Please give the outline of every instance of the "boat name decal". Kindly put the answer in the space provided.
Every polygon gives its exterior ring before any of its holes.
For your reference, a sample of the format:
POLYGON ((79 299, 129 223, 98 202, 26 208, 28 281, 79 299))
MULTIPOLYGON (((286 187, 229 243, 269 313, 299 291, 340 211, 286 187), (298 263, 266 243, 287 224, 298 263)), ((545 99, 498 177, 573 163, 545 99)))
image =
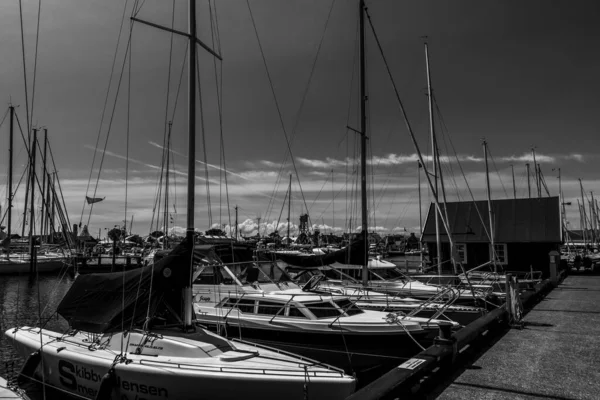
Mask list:
MULTIPOLYGON (((88 397, 96 398, 98 392, 97 388, 102 380, 102 375, 95 372, 94 369, 74 364, 64 360, 59 360, 58 365, 58 369, 60 377, 59 380, 64 387, 88 397), (80 382, 86 383, 91 382, 95 383, 94 387, 88 387, 80 382)), ((169 394, 167 388, 143 384, 136 382, 123 379, 117 376, 115 384, 123 391, 135 393, 134 399, 139 400, 150 400, 145 397, 138 396, 146 394, 154 397, 169 398, 169 394)), ((128 400, 127 395, 121 394, 121 400, 128 400)))
POLYGON ((210 297, 198 296, 198 301, 201 301, 208 302, 212 299, 210 297))
POLYGON ((129 346, 136 347, 142 347, 150 349, 159 350, 163 350, 163 347, 159 346, 156 346, 149 344, 136 343, 130 343, 129 346))

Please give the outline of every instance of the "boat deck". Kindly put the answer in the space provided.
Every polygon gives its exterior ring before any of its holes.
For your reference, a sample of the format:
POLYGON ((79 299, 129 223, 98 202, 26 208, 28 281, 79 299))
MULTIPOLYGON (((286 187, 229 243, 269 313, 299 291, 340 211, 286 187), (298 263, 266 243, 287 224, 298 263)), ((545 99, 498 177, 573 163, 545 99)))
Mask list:
POLYGON ((469 366, 438 395, 437 399, 484 399, 488 400, 519 399, 598 399, 600 391, 600 276, 570 275, 526 315, 524 329, 511 329, 478 359, 469 366))
POLYGON ((7 387, 7 383, 5 379, 1 377, 0 378, 0 400, 17 399, 23 399, 23 398, 7 387))

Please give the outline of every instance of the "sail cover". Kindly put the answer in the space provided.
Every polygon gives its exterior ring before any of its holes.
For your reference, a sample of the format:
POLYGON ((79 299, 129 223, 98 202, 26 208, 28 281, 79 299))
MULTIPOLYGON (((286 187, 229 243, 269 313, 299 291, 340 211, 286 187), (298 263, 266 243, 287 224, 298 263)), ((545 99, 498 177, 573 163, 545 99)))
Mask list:
POLYGON ((362 239, 354 242, 342 249, 324 255, 306 254, 292 254, 278 253, 271 255, 275 258, 283 261, 292 266, 307 268, 315 268, 336 263, 356 265, 362 265, 365 254, 365 243, 362 239))
POLYGON ((152 265, 122 272, 79 275, 58 306, 58 313, 65 318, 73 329, 96 333, 103 333, 127 330, 144 322, 149 311, 149 316, 153 317, 159 306, 168 300, 170 309, 177 312, 182 308, 180 304, 174 304, 182 299, 182 290, 191 279, 191 246, 184 240, 164 258, 152 265))

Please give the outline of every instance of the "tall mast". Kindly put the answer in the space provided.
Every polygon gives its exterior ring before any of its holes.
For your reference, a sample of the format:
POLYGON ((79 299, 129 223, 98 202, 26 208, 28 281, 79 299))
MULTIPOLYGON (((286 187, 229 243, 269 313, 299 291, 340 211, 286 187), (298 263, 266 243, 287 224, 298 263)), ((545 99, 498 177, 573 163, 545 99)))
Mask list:
POLYGON ((417 173, 418 177, 418 192, 419 214, 419 243, 420 259, 421 265, 423 264, 423 260, 422 237, 423 233, 422 222, 422 215, 421 192, 421 180, 420 175, 421 175, 420 171, 422 167, 420 161, 417 161, 418 165, 417 173))
POLYGON ((172 127, 172 121, 169 121, 168 124, 167 145, 166 164, 165 191, 164 210, 164 222, 165 228, 164 243, 164 247, 168 249, 168 238, 169 216, 169 207, 168 203, 169 197, 169 180, 170 148, 172 127))
POLYGON ((484 139, 483 142, 484 153, 485 165, 486 180, 487 196, 488 210, 489 220, 489 231, 491 247, 491 252, 492 260, 494 267, 494 272, 497 272, 496 259, 496 253, 494 243, 494 234, 493 213, 491 201, 491 194, 489 178, 488 157, 487 143, 484 139))
POLYGON ((537 190, 537 194, 538 198, 541 197, 541 189, 540 185, 539 172, 537 166, 536 158, 535 153, 535 149, 536 148, 532 147, 533 165, 534 165, 535 175, 535 181, 537 190))
POLYGON ((595 244, 597 240, 596 236, 597 224, 596 218, 595 201, 594 199, 593 192, 590 192, 591 198, 591 200, 589 204, 590 212, 592 235, 593 244, 595 244))
MULTIPOLYGON (((13 139, 14 117, 14 106, 9 106, 10 112, 9 137, 9 154, 8 185, 8 219, 7 223, 8 227, 7 233, 10 244, 10 239, 12 232, 12 212, 13 190, 12 188, 13 184, 13 139)), ((10 252, 10 247, 8 247, 8 248, 10 252)))
POLYGON ((359 65, 360 83, 360 122, 361 144, 361 203, 362 223, 363 249, 364 257, 362 261, 362 282, 364 286, 368 286, 368 224, 367 203, 366 170, 366 143, 367 135, 366 112, 366 82, 365 47, 364 0, 359 0, 359 29, 360 33, 359 46, 359 55, 360 61, 359 65))
POLYGON ((37 129, 33 129, 33 138, 30 149, 31 150, 30 181, 31 190, 30 197, 30 210, 29 233, 30 266, 30 273, 33 274, 36 268, 35 261, 34 229, 35 215, 34 199, 35 189, 35 167, 36 159, 37 137, 37 129))
POLYGON ((516 199, 516 190, 515 179, 514 170, 514 166, 515 165, 511 164, 512 176, 513 187, 513 191, 514 199, 516 199))
POLYGON ((530 168, 529 163, 526 163, 527 178, 528 192, 528 198, 531 198, 531 193, 530 176, 530 168))
POLYGON ((238 207, 236 204, 235 211, 235 239, 237 242, 238 238, 238 207))
POLYGON ((419 232, 421 236, 423 232, 422 225, 422 217, 421 196, 421 184, 420 171, 422 167, 420 162, 418 161, 417 160, 418 166, 417 172, 418 178, 418 192, 419 212, 419 232))
POLYGON ((48 136, 48 130, 44 128, 44 140, 43 163, 42 191, 41 196, 42 201, 41 218, 41 227, 40 232, 42 237, 45 235, 47 226, 47 204, 45 204, 46 194, 46 186, 47 164, 47 158, 48 136))
MULTIPOLYGON (((194 218, 195 196, 195 142, 196 120, 195 116, 196 110, 196 23, 196 0, 188 0, 189 8, 189 34, 188 57, 188 168, 187 191, 187 217, 186 238, 193 251, 194 243, 194 218)), ((189 327, 192 323, 192 272, 193 266, 190 264, 190 273, 189 280, 184 290, 184 327, 189 327)))
POLYGON ((288 248, 291 244, 290 239, 290 232, 291 212, 291 194, 292 186, 291 188, 292 182, 292 174, 290 174, 289 186, 288 191, 288 215, 287 222, 288 220, 287 227, 287 236, 288 248))
POLYGON ((587 218, 585 208, 585 203, 583 187, 582 185, 581 178, 579 178, 580 187, 581 195, 581 214, 583 222, 582 226, 584 241, 584 245, 586 245, 587 239, 586 241, 587 237, 588 236, 586 232, 587 228, 587 218))
MULTIPOLYGON (((425 41, 425 57, 426 61, 427 83, 428 99, 429 117, 430 131, 432 147, 433 171, 434 185, 435 189, 433 193, 434 198, 439 201, 438 194, 438 173, 437 152, 437 148, 433 115, 433 103, 431 81, 428 51, 428 45, 425 41)), ((438 274, 442 275, 441 250, 441 242, 439 224, 439 220, 440 216, 434 208, 435 219, 436 241, 436 250, 438 269, 438 274)))
POLYGON ((32 149, 31 142, 31 132, 28 132, 27 144, 28 150, 27 178, 26 180, 27 184, 25 186, 25 196, 23 214, 23 220, 21 236, 25 238, 25 229, 27 222, 27 212, 29 196, 29 183, 31 180, 31 173, 30 169, 31 165, 31 153, 32 149))

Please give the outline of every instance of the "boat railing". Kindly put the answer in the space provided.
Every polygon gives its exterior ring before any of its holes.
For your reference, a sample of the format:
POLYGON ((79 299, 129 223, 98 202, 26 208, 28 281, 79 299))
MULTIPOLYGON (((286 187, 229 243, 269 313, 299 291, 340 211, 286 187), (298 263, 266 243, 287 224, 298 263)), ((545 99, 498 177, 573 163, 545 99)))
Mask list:
MULTIPOLYGON (((233 367, 226 367, 214 365, 202 365, 154 360, 143 360, 139 360, 141 365, 169 368, 187 369, 192 370, 238 374, 241 373, 252 375, 268 375, 291 376, 327 377, 334 376, 343 376, 343 372, 332 368, 328 370, 312 371, 307 368, 301 370, 297 369, 283 369, 279 368, 275 369, 232 366, 233 367)), ((300 358, 296 354, 295 358, 300 358)), ((318 363, 314 362, 318 365, 323 365, 318 363)))
POLYGON ((437 309, 428 320, 436 319, 440 316, 452 305, 456 302, 460 295, 460 292, 457 288, 448 287, 443 290, 437 293, 417 306, 417 307, 407 314, 408 317, 413 317, 423 310, 437 304, 437 309))

